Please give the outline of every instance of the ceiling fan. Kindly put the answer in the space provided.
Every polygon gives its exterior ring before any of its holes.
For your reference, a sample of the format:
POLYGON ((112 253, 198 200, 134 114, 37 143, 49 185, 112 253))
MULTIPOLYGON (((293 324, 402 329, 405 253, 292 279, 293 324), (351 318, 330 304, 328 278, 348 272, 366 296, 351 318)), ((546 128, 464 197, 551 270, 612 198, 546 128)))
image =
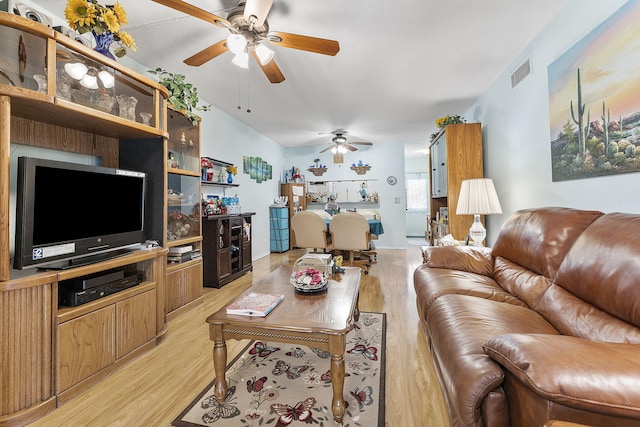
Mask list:
POLYGON ((215 58, 228 50, 234 53, 233 64, 248 69, 249 55, 253 57, 271 83, 280 83, 286 79, 273 58, 274 52, 265 45, 267 41, 273 45, 333 56, 337 54, 340 48, 337 41, 281 32, 270 32, 266 18, 274 0, 248 0, 240 2, 236 7, 229 12, 226 19, 192 5, 181 0, 153 0, 153 1, 221 27, 225 28, 231 32, 228 37, 208 47, 184 60, 187 65, 199 66, 215 58))
POLYGON ((347 142, 347 138, 344 136, 348 131, 335 131, 330 133, 331 134, 335 135, 330 142, 328 147, 319 152, 322 153, 332 149, 333 154, 340 153, 342 154, 348 151, 356 151, 359 149, 354 145, 360 145, 369 146, 374 145, 370 142, 347 142))

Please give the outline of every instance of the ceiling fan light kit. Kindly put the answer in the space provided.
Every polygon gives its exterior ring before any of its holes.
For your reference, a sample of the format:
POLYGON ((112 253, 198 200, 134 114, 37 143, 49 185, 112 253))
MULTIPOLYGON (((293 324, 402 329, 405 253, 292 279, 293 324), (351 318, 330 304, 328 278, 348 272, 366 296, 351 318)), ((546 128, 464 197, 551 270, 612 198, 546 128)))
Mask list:
POLYGON ((236 54, 232 60, 232 63, 237 66, 241 68, 248 69, 249 65, 249 58, 248 53, 244 52, 240 52, 236 54))
POLYGON ((236 55, 244 51, 247 46, 247 39, 243 35, 239 34, 230 34, 227 38, 227 47, 232 53, 236 55))
POLYGON ((255 51, 255 52, 258 57, 260 61, 261 65, 265 65, 269 63, 273 58, 275 54, 275 52, 264 45, 264 44, 261 43, 256 46, 255 51))
POLYGON ((336 55, 340 49, 338 41, 281 32, 270 32, 268 23, 266 18, 273 4, 273 0, 247 0, 239 3, 237 7, 230 11, 225 19, 181 0, 152 0, 173 9, 227 29, 231 32, 230 36, 206 48, 184 60, 187 65, 194 66, 199 66, 213 59, 227 51, 234 53, 233 63, 244 68, 248 68, 248 54, 252 55, 268 79, 272 83, 280 83, 286 79, 274 60, 274 52, 264 44, 268 42, 281 47, 300 50, 332 56, 336 55))

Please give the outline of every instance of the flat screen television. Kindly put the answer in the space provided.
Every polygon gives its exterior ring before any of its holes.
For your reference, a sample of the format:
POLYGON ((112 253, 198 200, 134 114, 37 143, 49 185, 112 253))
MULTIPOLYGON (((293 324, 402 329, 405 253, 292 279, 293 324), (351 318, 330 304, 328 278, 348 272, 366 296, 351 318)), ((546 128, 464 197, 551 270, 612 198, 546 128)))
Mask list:
POLYGON ((97 261, 123 253, 127 247, 146 241, 144 219, 145 209, 146 173, 30 157, 20 157, 18 161, 14 268, 19 269, 34 267, 62 269, 97 261))

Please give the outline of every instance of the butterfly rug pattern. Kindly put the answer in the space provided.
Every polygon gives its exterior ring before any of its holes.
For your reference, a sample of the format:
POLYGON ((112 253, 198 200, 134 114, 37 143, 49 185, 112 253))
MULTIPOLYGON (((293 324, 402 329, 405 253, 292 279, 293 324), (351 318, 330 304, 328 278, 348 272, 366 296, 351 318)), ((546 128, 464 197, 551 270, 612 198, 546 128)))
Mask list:
MULTIPOLYGON (((331 385, 330 354, 321 350, 302 346, 272 342, 253 341, 228 365, 227 374, 228 391, 225 401, 219 405, 213 396, 213 381, 206 388, 172 424, 179 427, 194 426, 254 427, 263 426, 275 427, 313 425, 325 427, 334 425, 331 403, 333 393, 331 385)), ((386 327, 385 314, 361 312, 359 321, 351 325, 347 338, 345 357, 345 373, 344 394, 346 409, 343 421, 343 427, 361 426, 366 427, 384 426, 384 373, 385 335, 386 327)))

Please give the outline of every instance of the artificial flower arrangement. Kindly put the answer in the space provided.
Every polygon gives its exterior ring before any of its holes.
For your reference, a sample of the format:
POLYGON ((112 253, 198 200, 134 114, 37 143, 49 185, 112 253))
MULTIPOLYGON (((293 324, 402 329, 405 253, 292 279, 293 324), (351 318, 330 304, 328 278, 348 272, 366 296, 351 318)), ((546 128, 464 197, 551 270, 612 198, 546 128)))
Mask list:
POLYGON ((439 118, 435 121, 435 124, 439 130, 430 136, 430 140, 433 141, 447 125, 456 124, 462 124, 467 123, 463 116, 457 115, 448 115, 443 117, 439 118))
POLYGON ((235 175, 237 174, 237 166, 233 165, 231 166, 227 166, 226 168, 226 172, 230 174, 235 175))
POLYGON ((114 52, 117 57, 122 57, 126 55, 126 47, 134 51, 137 50, 136 42, 130 34, 122 30, 122 25, 126 25, 128 22, 125 10, 118 2, 112 5, 101 5, 95 0, 68 0, 65 10, 65 17, 71 29, 80 33, 92 32, 95 34, 109 33, 113 35, 113 39, 121 45, 114 52))
POLYGON ((290 283, 295 287, 299 289, 306 289, 304 290, 322 288, 327 282, 327 274, 323 271, 313 268, 305 268, 305 269, 294 271, 290 279, 290 283))
POLYGON ((201 160, 201 167, 204 168, 209 168, 213 167, 213 162, 210 160, 204 157, 202 157, 201 160))

